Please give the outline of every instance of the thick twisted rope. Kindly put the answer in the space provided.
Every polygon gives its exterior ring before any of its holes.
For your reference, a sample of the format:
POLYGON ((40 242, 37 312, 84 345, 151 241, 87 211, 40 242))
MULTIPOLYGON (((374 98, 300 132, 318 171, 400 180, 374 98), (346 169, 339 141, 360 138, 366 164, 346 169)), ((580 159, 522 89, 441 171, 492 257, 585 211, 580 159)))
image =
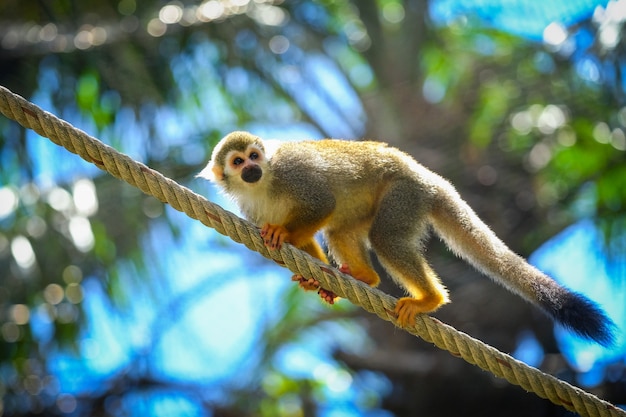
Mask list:
MULTIPOLYGON (((258 228, 170 179, 108 146, 66 122, 43 110, 0 85, 0 111, 7 117, 47 138, 102 169, 166 203, 180 211, 270 259, 286 267, 296 274, 317 279, 323 287, 376 315, 397 325, 393 311, 396 303, 396 299, 340 272, 290 245, 283 245, 282 250, 270 251, 264 246, 258 228)), ((583 416, 626 416, 626 412, 591 394, 523 363, 500 351, 427 315, 418 315, 415 324, 403 329, 491 373, 583 416)))

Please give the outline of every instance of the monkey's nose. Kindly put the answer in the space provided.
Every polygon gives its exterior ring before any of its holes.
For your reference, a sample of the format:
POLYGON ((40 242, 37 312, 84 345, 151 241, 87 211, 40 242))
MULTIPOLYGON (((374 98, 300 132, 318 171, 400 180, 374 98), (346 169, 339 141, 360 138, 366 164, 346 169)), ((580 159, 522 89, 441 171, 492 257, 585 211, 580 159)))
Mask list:
POLYGON ((242 172, 241 177, 245 182, 250 183, 254 183, 258 181, 261 177, 262 175, 262 169, 259 167, 255 165, 256 166, 248 166, 244 168, 242 172))

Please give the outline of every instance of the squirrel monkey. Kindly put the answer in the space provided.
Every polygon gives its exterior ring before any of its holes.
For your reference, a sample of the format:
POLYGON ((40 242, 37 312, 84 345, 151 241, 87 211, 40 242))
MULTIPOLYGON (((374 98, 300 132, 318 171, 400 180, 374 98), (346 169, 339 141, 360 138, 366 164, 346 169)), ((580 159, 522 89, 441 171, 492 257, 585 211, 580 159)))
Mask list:
MULTIPOLYGON (((227 135, 214 148, 210 162, 198 176, 213 181, 235 200, 246 217, 260 227, 266 247, 277 250, 286 241, 328 264, 326 255, 313 236, 322 229, 331 258, 347 273, 371 286, 376 286, 381 280, 372 267, 369 250, 373 250, 385 269, 411 296, 399 299, 395 308, 398 324, 407 325, 414 321, 416 314, 432 312, 449 302, 448 291, 423 257, 423 246, 431 225, 450 249, 487 275, 540 308, 555 320, 581 335, 605 345, 612 344, 614 324, 597 305, 583 296, 569 291, 514 253, 483 223, 450 183, 418 163, 406 154, 381 142, 332 140, 292 142, 265 141, 249 133, 238 131, 227 135)), ((295 276, 304 289, 314 289, 320 285, 316 281, 295 276)), ((320 289, 321 297, 332 304, 335 297, 332 292, 320 289)))

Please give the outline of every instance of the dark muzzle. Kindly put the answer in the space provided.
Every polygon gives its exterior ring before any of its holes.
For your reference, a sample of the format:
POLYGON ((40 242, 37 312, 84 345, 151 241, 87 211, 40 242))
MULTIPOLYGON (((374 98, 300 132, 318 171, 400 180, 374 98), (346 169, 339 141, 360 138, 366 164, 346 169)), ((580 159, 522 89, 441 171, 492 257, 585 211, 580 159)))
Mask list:
POLYGON ((258 181, 262 176, 262 169, 258 166, 254 165, 252 166, 248 166, 244 168, 242 172, 241 177, 245 182, 250 183, 254 183, 258 181))

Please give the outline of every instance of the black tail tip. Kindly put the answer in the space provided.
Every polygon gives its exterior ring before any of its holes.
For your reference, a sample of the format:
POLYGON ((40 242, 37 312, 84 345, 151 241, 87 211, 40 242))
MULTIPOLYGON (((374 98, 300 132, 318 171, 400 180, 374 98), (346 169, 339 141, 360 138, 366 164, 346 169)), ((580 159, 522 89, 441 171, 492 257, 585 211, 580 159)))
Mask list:
POLYGON ((596 303, 590 300, 583 295, 571 292, 564 292, 559 299, 559 306, 554 305, 550 305, 546 310, 557 322, 581 336, 595 341, 601 345, 607 347, 615 346, 617 326, 615 324, 596 303))

